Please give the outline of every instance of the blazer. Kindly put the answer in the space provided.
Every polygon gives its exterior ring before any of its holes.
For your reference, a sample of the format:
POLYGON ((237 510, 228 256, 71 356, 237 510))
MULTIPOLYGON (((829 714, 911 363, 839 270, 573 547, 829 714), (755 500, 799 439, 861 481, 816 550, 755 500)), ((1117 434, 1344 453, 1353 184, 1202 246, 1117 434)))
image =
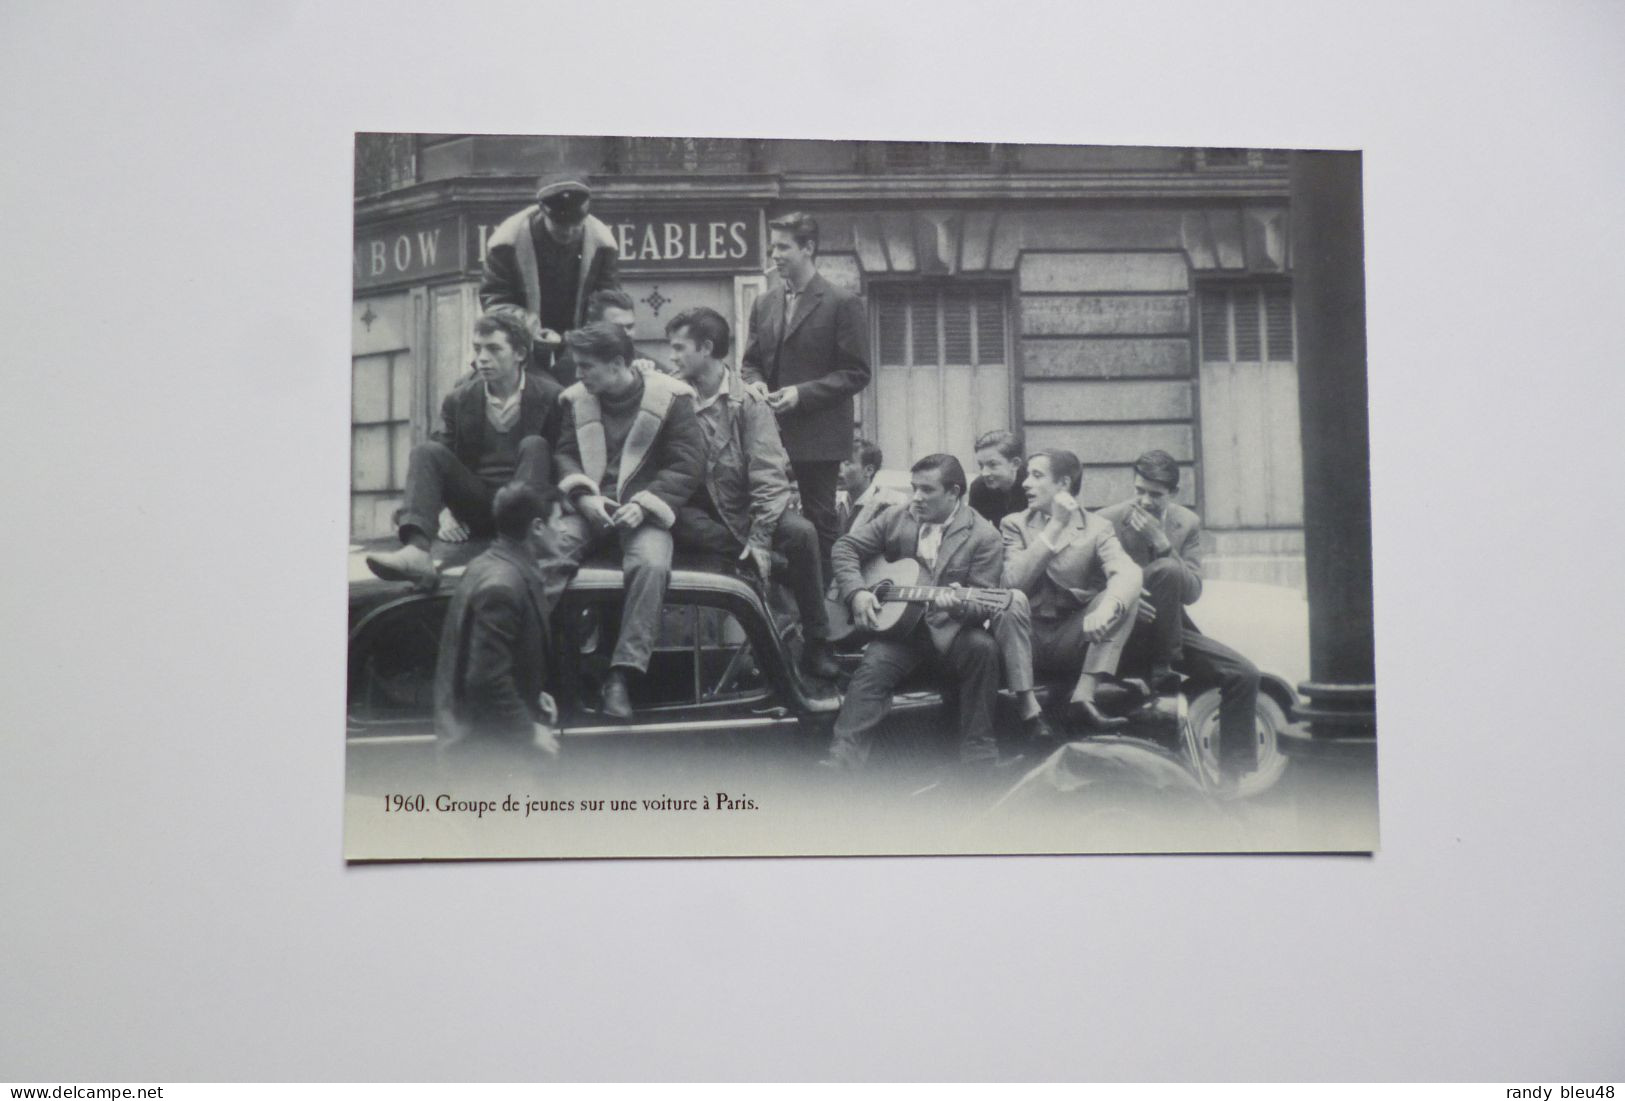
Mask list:
POLYGON ((844 505, 841 513, 842 527, 842 534, 873 520, 893 508, 907 506, 908 498, 900 492, 889 487, 873 486, 874 492, 870 497, 856 512, 852 513, 850 504, 844 505))
POLYGON ((542 716, 539 699, 547 684, 547 619, 543 577, 536 563, 519 545, 500 539, 468 565, 449 606, 441 638, 434 685, 435 726, 438 739, 448 744, 475 738, 530 742, 534 723, 542 716))
MULTIPOLYGON (((540 285, 534 233, 547 231, 540 224, 540 206, 533 204, 504 220, 489 236, 479 294, 482 311, 503 304, 521 306, 540 316, 540 285)), ((592 215, 586 217, 574 312, 574 326, 580 327, 584 318, 587 300, 594 291, 619 287, 618 263, 619 257, 618 244, 608 226, 592 215)))
MULTIPOLYGON (((1195 603, 1201 595, 1203 579, 1200 518, 1195 512, 1174 502, 1168 502, 1162 526, 1172 546, 1166 556, 1178 569, 1181 575, 1181 601, 1187 605, 1195 603)), ((1134 503, 1131 499, 1100 509, 1095 515, 1113 524, 1118 540, 1131 558, 1143 568, 1158 559, 1146 537, 1128 525, 1126 518, 1134 503)))
MULTIPOLYGON (((668 531, 676 521, 676 510, 690 498, 703 477, 706 463, 705 435, 693 408, 694 391, 684 382, 659 374, 642 374, 643 395, 619 457, 616 496, 621 503, 638 503, 644 510, 649 522, 668 531)), ((599 494, 607 466, 607 440, 598 399, 578 382, 561 393, 564 410, 554 462, 560 492, 572 497, 579 493, 599 494)))
POLYGON ((1035 619, 1053 619, 1083 608, 1092 594, 1087 589, 1104 574, 1105 589, 1127 609, 1133 608, 1141 593, 1142 571, 1122 548, 1110 524, 1094 514, 1083 513, 1063 535, 1058 550, 1052 550, 1040 536, 1049 521, 1036 507, 1004 517, 1000 530, 1004 552, 1003 585, 1026 592, 1035 619))
MULTIPOLYGON (((856 592, 863 587, 862 566, 879 555, 890 561, 917 557, 919 524, 908 508, 891 508, 835 540, 830 557, 839 599, 849 605, 856 592)), ((967 588, 999 588, 1004 551, 998 534, 988 522, 962 501, 943 532, 931 584, 945 586, 956 582, 967 588)), ((928 605, 924 618, 935 651, 945 653, 964 624, 984 620, 986 613, 970 606, 962 610, 960 619, 928 605)))
MULTIPOLYGON (((461 380, 443 400, 441 409, 442 427, 432 438, 448 447, 467 468, 474 469, 480 456, 486 431, 486 393, 482 378, 475 372, 461 380)), ((558 399, 562 389, 549 376, 533 371, 525 371, 517 428, 520 438, 535 435, 547 438, 550 451, 558 442, 560 413, 558 399)))
POLYGON ((756 299, 751 310, 748 335, 739 368, 746 381, 765 383, 770 390, 796 386, 799 405, 779 419, 784 445, 792 460, 837 461, 850 457, 854 422, 854 397, 870 384, 867 317, 861 300, 816 274, 798 298, 793 318, 785 319, 783 283, 778 283, 756 299))

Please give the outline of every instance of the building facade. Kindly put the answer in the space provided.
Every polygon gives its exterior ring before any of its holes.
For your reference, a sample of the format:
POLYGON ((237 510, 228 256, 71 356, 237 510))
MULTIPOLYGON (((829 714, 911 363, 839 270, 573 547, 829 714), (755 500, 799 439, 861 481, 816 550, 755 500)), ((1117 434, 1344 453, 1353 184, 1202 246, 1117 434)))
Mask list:
POLYGON ((1129 495, 1132 459, 1146 448, 1164 448, 1183 464, 1181 497, 1205 517, 1211 575, 1304 587, 1302 466, 1286 154, 1262 150, 785 140, 362 134, 356 148, 352 389, 352 538, 390 533, 410 447, 433 429, 441 396, 466 372, 485 240, 502 219, 531 202, 536 175, 565 164, 589 175, 594 213, 612 228, 620 245, 622 285, 636 300, 640 351, 662 359, 665 322, 687 306, 711 305, 743 331, 752 301, 768 288, 765 221, 784 210, 809 210, 821 224, 820 271, 867 300, 874 381, 860 403, 858 431, 880 443, 894 469, 934 450, 957 454, 973 471, 972 440, 989 428, 1015 428, 1029 450, 1065 446, 1084 460, 1084 502, 1092 508, 1129 495))

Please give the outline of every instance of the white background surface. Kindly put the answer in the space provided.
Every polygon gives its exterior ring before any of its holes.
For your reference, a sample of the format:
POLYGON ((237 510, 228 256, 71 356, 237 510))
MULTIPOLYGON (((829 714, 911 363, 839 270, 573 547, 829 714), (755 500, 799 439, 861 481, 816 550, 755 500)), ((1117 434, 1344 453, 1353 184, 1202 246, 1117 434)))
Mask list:
POLYGON ((0 362, 6 546, 0 626, 0 1080, 690 1077, 1454 1078, 1568 1081, 1625 1077, 1620 518, 1624 8, 1610 4, 1019 4, 185 5, 11 4, 0 5, 0 362), (354 129, 807 136, 1361 148, 1365 150, 1384 850, 1374 858, 1030 858, 486 864, 346 868, 340 861, 352 136, 354 129))

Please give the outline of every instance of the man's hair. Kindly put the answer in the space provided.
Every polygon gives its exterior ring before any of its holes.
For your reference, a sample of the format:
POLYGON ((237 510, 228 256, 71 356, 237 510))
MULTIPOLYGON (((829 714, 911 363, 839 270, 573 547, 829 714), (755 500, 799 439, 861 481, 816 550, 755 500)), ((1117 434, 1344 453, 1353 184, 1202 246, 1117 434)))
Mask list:
POLYGON ((1075 495, 1081 492, 1082 472, 1082 465, 1077 455, 1073 451, 1062 449, 1045 449, 1036 453, 1028 458, 1045 458, 1048 464, 1051 480, 1057 482, 1064 478, 1070 481, 1070 492, 1075 495))
POLYGON ((708 307, 700 306, 684 310, 669 321, 665 330, 668 338, 683 329, 696 346, 708 340, 712 345, 711 356, 716 359, 726 358, 731 346, 731 331, 727 322, 720 313, 708 307))
POLYGON ((1021 446, 1014 432, 1000 429, 983 433, 975 441, 974 450, 978 452, 987 448, 995 448, 1007 459, 1019 463, 1022 456, 1021 446))
POLYGON ((560 497, 558 490, 550 485, 536 485, 515 481, 508 483, 497 490, 492 501, 492 514, 495 528, 500 535, 517 540, 523 540, 535 518, 547 521, 560 497))
POLYGON ((1164 486, 1171 491, 1178 489, 1180 474, 1178 464, 1170 454, 1162 450, 1151 450, 1143 453, 1136 459, 1133 468, 1135 473, 1144 479, 1164 486))
POLYGON ((941 452, 927 456, 917 461, 911 468, 911 474, 932 471, 939 473, 943 486, 957 491, 958 495, 963 496, 966 488, 966 481, 962 465, 956 457, 941 452))
POLYGON ((602 321, 595 321, 567 333, 564 339, 573 357, 578 361, 583 358, 606 363, 618 357, 629 365, 635 358, 635 347, 630 337, 618 326, 602 321))
POLYGON ((502 334, 522 362, 531 355, 533 341, 531 330, 524 311, 513 308, 497 307, 481 316, 474 322, 473 330, 476 335, 502 334))
POLYGON ((811 246, 815 256, 818 250, 819 238, 819 227, 817 221, 808 213, 793 210, 768 221, 768 229, 788 232, 799 246, 804 247, 811 246))
POLYGON ((608 308, 615 308, 635 313, 635 304, 631 296, 623 290, 612 288, 605 288, 593 292, 588 298, 585 313, 585 320, 589 322, 601 320, 608 308))
POLYGON ((877 471, 883 467, 884 456, 880 447, 870 440, 859 437, 854 440, 853 449, 857 456, 860 466, 872 467, 877 471))

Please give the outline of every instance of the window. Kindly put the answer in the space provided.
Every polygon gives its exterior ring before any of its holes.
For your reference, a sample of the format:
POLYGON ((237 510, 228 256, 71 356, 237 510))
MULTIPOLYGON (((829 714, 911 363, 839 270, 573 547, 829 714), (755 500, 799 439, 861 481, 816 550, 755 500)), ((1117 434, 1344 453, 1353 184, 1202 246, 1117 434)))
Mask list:
POLYGON ((873 293, 878 323, 878 362, 884 366, 926 366, 1002 364, 1006 361, 1006 326, 1004 289, 997 285, 942 287, 877 286, 873 293))
MULTIPOLYGON (((743 625, 723 608, 671 600, 662 606, 647 674, 630 681, 631 701, 640 712, 735 703, 766 698, 766 680, 743 625)), ((590 704, 609 670, 622 609, 619 596, 594 595, 578 602, 567 597, 562 616, 566 652, 574 654, 584 680, 591 682, 580 694, 590 704)))
POLYGON ((416 182, 417 164, 417 137, 411 134, 376 134, 362 133, 356 135, 355 156, 354 193, 356 197, 375 195, 416 182))
POLYGON ((1295 334, 1290 285, 1285 282, 1204 287, 1200 291, 1200 331, 1203 363, 1293 362, 1295 357, 1295 334))
POLYGON ((997 146, 988 143, 898 141, 878 142, 879 167, 892 172, 988 170, 997 166, 997 146))
POLYGON ((1196 170, 1252 170, 1285 168, 1288 164, 1288 151, 1275 149, 1216 148, 1198 148, 1193 151, 1196 170))
POLYGON ((410 357, 405 351, 356 356, 352 362, 352 491, 355 499, 397 496, 402 489, 412 442, 411 429, 412 386, 410 357))
POLYGON ((932 453, 954 454, 968 470, 974 470, 974 440, 986 430, 1012 428, 1011 371, 1009 367, 1007 289, 1003 284, 953 281, 911 284, 875 284, 870 294, 876 381, 866 405, 865 433, 882 447, 888 468, 906 470, 913 460, 932 453))

